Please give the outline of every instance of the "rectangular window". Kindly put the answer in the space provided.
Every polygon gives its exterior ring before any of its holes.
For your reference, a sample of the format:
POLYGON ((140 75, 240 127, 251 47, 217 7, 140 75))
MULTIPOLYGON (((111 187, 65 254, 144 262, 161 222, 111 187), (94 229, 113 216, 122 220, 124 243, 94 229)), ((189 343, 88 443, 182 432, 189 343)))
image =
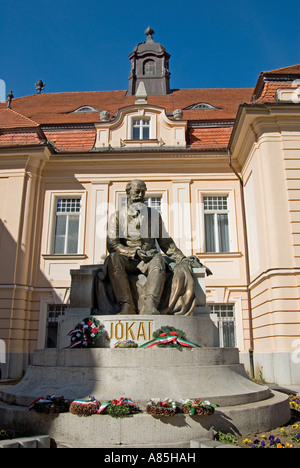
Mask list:
POLYGON ((81 198, 58 198, 56 201, 55 224, 54 234, 53 249, 53 254, 78 254, 79 230, 79 226, 81 206, 81 198))
POLYGON ((132 139, 135 140, 146 140, 150 138, 150 120, 148 119, 136 119, 134 120, 133 121, 133 125, 132 129, 133 129, 132 139))
POLYGON ((228 196, 206 196, 203 198, 204 206, 204 213, 205 235, 206 252, 229 252, 230 250, 229 234, 228 203, 228 196))
POLYGON ((234 312, 234 306, 231 304, 215 304, 210 306, 211 312, 211 317, 218 329, 219 335, 219 347, 236 347, 235 317, 234 312))
MULTIPOLYGON (((162 213, 162 197, 160 196, 155 196, 153 197, 145 197, 145 205, 148 207, 156 209, 159 213, 162 213)), ((124 208, 126 205, 127 197, 121 197, 120 202, 120 208, 124 208)))
POLYGON ((56 305, 58 304, 48 304, 47 320, 46 341, 46 348, 57 348, 58 322, 59 317, 65 315, 65 311, 68 306, 64 304, 56 305))

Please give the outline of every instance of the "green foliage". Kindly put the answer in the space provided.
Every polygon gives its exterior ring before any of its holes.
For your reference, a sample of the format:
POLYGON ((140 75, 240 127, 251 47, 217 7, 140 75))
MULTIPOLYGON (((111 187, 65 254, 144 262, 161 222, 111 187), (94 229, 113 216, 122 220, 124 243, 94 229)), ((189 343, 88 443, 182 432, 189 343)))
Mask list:
POLYGON ((225 434, 220 431, 219 431, 216 437, 218 441, 225 442, 225 443, 234 444, 236 441, 235 436, 231 434, 225 434))
MULTIPOLYGON (((167 336, 175 334, 180 338, 184 340, 186 340, 187 339, 185 333, 182 331, 170 326, 164 326, 159 329, 153 332, 153 339, 155 339, 159 338, 163 336, 167 336)), ((182 346, 176 343, 166 343, 162 344, 157 344, 158 347, 163 348, 173 348, 182 349, 182 346)))

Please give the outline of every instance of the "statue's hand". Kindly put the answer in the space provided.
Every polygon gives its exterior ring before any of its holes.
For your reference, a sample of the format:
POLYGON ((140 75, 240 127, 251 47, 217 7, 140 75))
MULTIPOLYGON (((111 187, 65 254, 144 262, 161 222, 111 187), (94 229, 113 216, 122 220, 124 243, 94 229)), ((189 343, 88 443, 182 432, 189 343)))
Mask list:
POLYGON ((184 257, 181 261, 180 263, 185 265, 191 268, 193 267, 196 268, 202 267, 205 268, 207 276, 213 275, 210 269, 201 263, 199 259, 195 256, 191 256, 189 257, 184 257))
POLYGON ((181 263, 188 266, 192 267, 197 265, 198 266, 199 264, 195 258, 196 257, 191 256, 189 257, 185 257, 181 260, 180 264, 181 263))
POLYGON ((138 249, 137 252, 137 256, 146 263, 150 262, 152 260, 154 256, 157 252, 156 250, 151 250, 147 251, 140 249, 138 249))

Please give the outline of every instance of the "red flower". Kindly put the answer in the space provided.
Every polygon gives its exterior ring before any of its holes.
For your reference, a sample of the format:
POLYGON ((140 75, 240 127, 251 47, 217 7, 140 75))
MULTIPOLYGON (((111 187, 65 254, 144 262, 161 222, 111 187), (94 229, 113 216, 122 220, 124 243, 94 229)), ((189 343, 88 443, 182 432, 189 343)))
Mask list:
POLYGON ((161 333, 160 336, 161 337, 167 336, 167 334, 165 333, 161 333))
POLYGON ((91 320, 86 323, 88 324, 86 325, 91 326, 93 322, 91 320))
POLYGON ((97 327, 95 327, 91 329, 92 334, 93 333, 97 333, 99 330, 99 328, 97 327))
POLYGON ((169 335, 178 336, 177 332, 173 331, 169 333, 171 334, 169 335))

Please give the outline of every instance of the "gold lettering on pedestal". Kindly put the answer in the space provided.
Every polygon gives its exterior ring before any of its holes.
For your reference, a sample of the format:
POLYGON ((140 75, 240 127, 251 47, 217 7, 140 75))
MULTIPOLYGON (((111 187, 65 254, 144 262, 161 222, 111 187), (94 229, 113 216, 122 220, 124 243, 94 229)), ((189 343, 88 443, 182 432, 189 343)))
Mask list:
POLYGON ((121 340, 124 339, 124 325, 120 320, 115 326, 115 337, 117 340, 121 340))
POLYGON ((132 323, 130 326, 128 322, 126 322, 126 338, 124 339, 129 340, 129 332, 131 337, 131 338, 134 342, 135 338, 134 333, 133 334, 132 328, 135 324, 137 322, 132 322, 132 323))
POLYGON ((137 340, 139 340, 142 336, 145 341, 147 339, 146 334, 144 323, 145 322, 140 322, 140 323, 137 336, 137 340))
POLYGON ((142 321, 140 322, 122 322, 120 319, 117 323, 111 322, 110 325, 110 335, 108 339, 110 340, 116 339, 117 341, 124 340, 130 340, 137 341, 141 340, 150 341, 152 338, 152 322, 148 322, 148 324, 142 321), (138 327, 136 331, 137 324, 138 327))
POLYGON ((149 335, 148 339, 149 341, 152 340, 152 322, 149 322, 149 335))

